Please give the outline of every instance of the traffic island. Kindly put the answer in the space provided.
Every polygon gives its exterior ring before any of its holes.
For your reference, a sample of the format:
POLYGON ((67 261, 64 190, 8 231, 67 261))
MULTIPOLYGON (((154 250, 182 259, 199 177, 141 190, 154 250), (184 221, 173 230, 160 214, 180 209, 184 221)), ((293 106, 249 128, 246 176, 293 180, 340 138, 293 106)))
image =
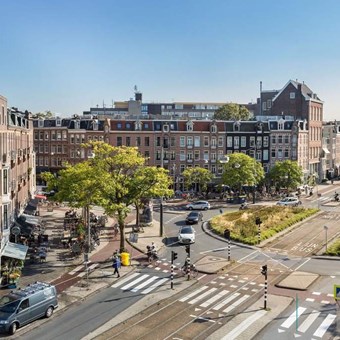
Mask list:
POLYGON ((281 281, 275 285, 276 287, 289 289, 300 290, 307 290, 308 288, 314 281, 318 279, 319 275, 314 273, 305 272, 299 271, 295 271, 297 272, 292 272, 291 274, 281 281))
POLYGON ((195 263, 195 266, 198 271, 199 272, 207 274, 214 274, 218 272, 224 268, 232 263, 232 262, 225 259, 225 258, 214 256, 205 256, 195 263))

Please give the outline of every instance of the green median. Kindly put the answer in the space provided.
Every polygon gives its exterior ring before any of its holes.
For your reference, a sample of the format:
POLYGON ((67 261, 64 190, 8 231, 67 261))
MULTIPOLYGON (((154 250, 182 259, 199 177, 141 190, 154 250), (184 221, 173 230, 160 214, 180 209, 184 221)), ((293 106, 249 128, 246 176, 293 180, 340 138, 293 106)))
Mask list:
POLYGON ((217 234, 223 236, 225 229, 229 229, 231 240, 251 245, 258 244, 258 225, 256 225, 256 218, 260 218, 261 222, 260 229, 261 230, 260 237, 261 241, 269 238, 291 226, 311 216, 319 211, 319 209, 298 207, 266 206, 255 206, 248 209, 224 214, 216 216, 210 222, 210 228, 217 234))
POLYGON ((326 255, 335 256, 340 256, 340 239, 337 239, 336 241, 329 246, 328 247, 327 252, 325 252, 326 255))

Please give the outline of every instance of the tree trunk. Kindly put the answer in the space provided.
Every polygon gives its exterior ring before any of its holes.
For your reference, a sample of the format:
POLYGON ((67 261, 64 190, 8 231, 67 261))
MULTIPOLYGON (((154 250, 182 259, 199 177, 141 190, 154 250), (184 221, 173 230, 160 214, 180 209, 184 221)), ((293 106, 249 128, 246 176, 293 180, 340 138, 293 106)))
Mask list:
POLYGON ((140 213, 139 206, 136 202, 135 206, 136 210, 136 226, 140 225, 139 224, 140 218, 140 213))
POLYGON ((118 213, 118 221, 120 233, 120 252, 124 252, 125 250, 125 217, 123 211, 119 210, 118 213))

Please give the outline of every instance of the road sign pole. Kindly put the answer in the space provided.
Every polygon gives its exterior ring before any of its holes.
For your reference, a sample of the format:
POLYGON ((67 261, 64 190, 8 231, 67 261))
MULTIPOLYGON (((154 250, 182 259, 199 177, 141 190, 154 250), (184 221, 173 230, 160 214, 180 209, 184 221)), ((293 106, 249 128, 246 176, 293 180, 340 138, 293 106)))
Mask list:
POLYGON ((189 281, 191 277, 190 268, 191 270, 190 266, 191 268, 190 259, 190 254, 187 258, 187 280, 189 281))
POLYGON ((230 238, 229 236, 228 243, 228 261, 232 260, 231 259, 231 243, 230 238))
POLYGON ((266 311, 267 307, 267 289, 268 285, 267 278, 267 272, 266 272, 265 276, 265 280, 264 295, 264 308, 266 311))

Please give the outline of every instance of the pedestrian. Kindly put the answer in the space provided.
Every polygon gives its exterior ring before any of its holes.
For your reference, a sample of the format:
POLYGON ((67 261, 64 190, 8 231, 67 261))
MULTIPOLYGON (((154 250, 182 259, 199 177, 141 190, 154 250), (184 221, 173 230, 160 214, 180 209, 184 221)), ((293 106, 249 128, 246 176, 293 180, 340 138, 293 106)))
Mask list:
POLYGON ((120 260, 118 256, 114 256, 113 259, 112 267, 114 268, 114 272, 113 275, 117 274, 117 278, 121 277, 120 276, 119 271, 119 267, 120 269, 121 264, 120 260))

